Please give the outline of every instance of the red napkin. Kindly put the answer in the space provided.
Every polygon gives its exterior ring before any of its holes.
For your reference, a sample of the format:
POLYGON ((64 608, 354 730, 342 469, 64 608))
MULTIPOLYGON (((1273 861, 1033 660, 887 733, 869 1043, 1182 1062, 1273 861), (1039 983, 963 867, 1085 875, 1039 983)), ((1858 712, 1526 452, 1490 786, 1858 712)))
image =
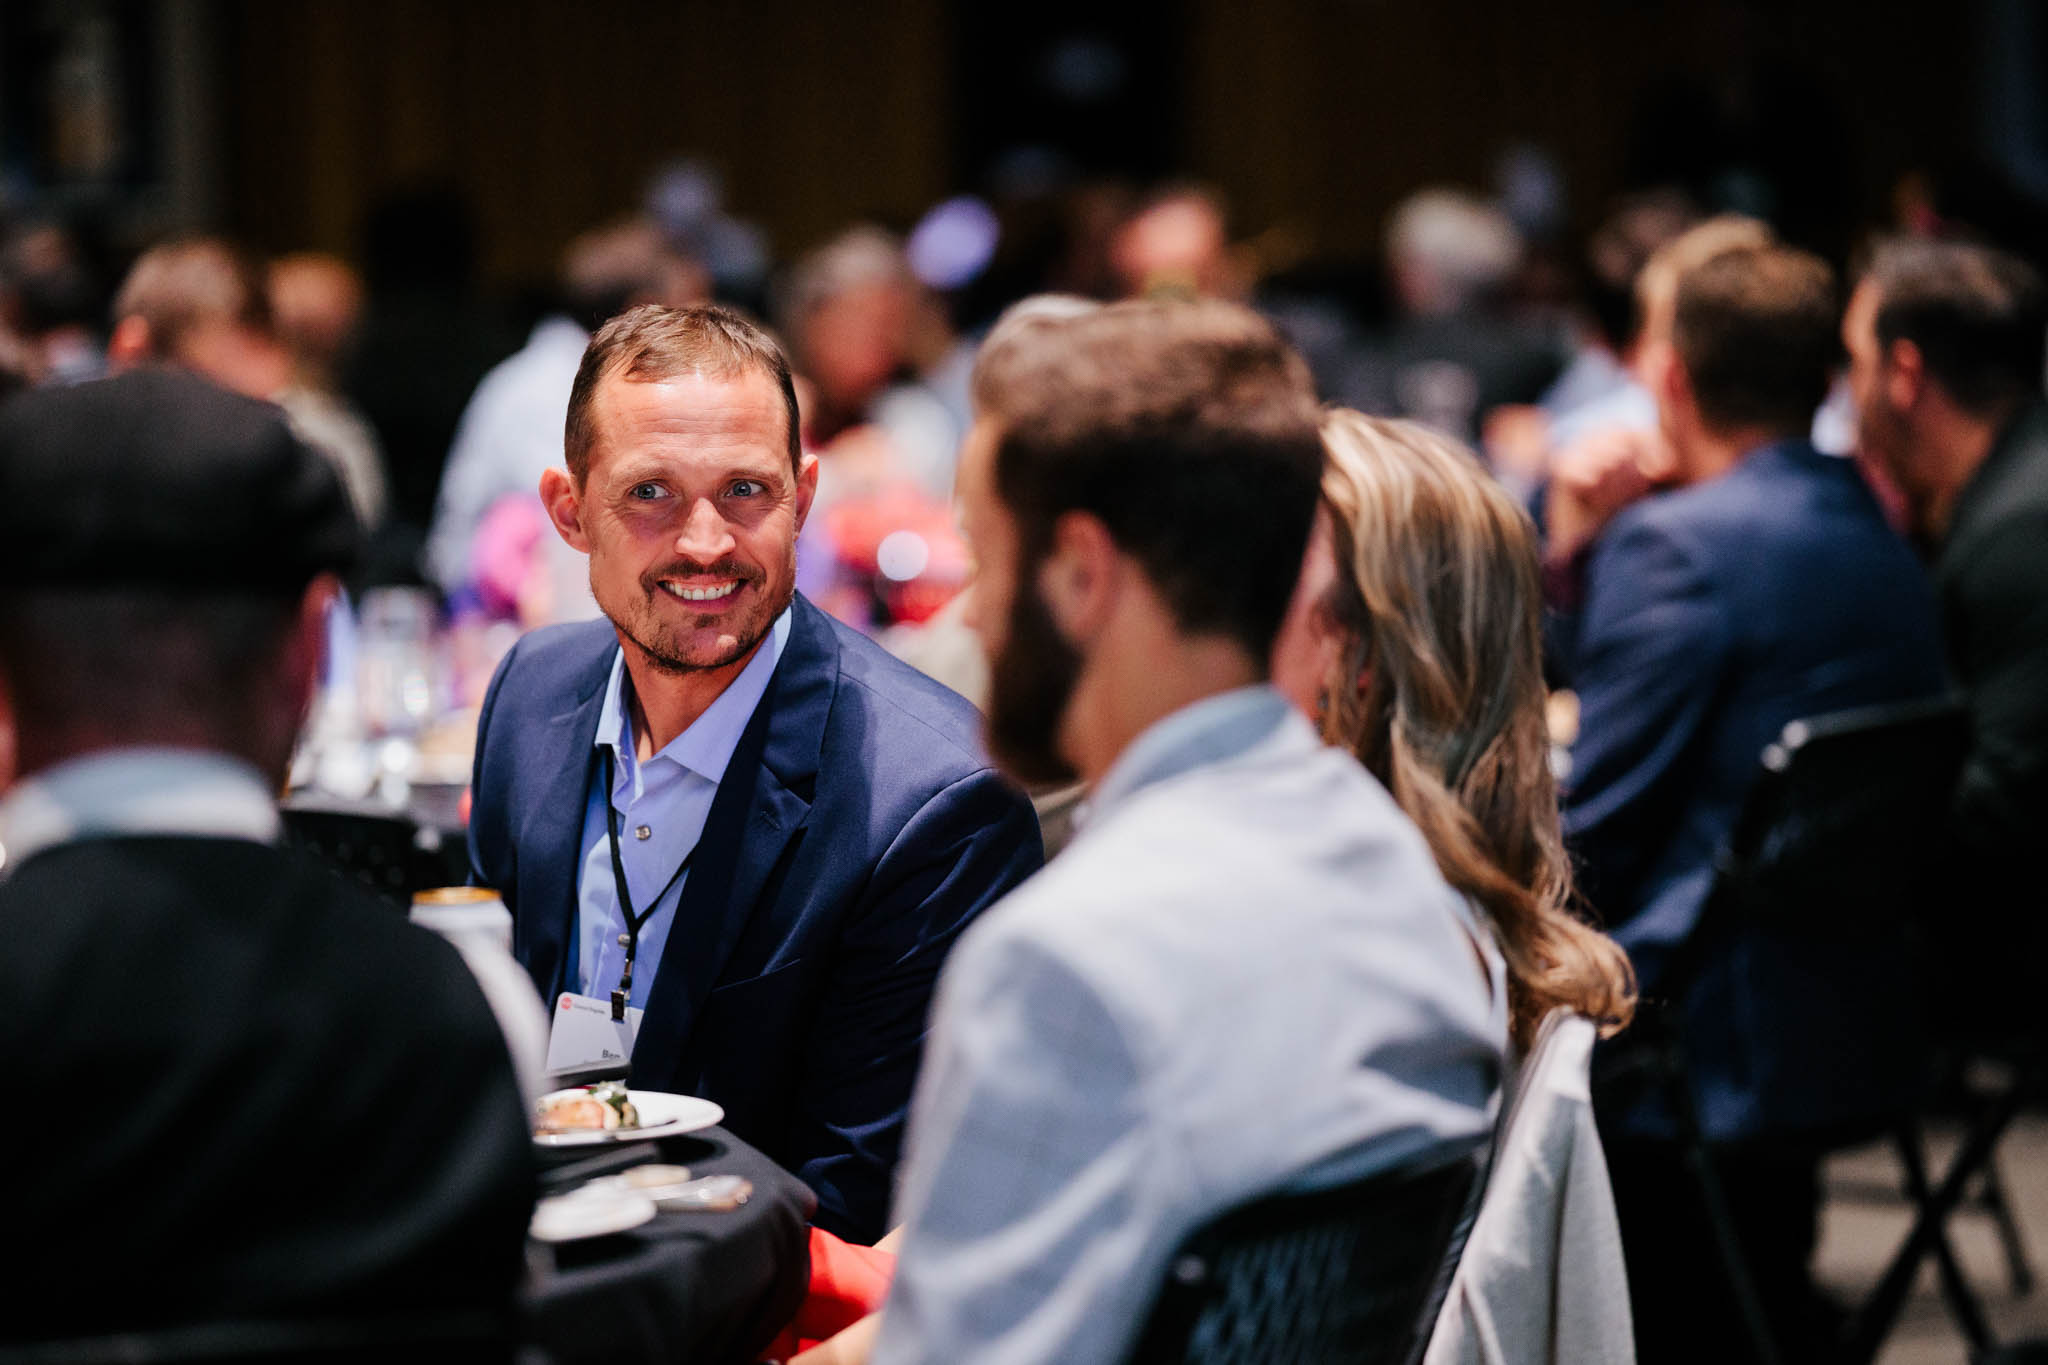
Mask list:
POLYGON ((849 1243, 815 1227, 809 1230, 810 1277, 808 1294, 794 1321, 778 1336, 765 1353, 767 1359, 784 1360, 814 1346, 880 1308, 891 1284, 896 1257, 891 1253, 849 1243))

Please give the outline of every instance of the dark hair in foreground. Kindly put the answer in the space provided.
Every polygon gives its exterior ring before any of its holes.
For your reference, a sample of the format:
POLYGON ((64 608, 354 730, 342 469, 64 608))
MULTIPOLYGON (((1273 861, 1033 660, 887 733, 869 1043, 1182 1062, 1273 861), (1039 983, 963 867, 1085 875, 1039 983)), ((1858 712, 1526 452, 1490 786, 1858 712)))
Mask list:
POLYGON ((1016 520, 1024 565, 1034 564, 1048 551, 1058 517, 1074 510, 1099 517, 1119 547, 1137 560, 1186 634, 1228 637, 1264 667, 1289 600, 1316 505, 1322 460, 1312 388, 1305 365, 1264 320, 1245 308, 1223 303, 1139 301, 1118 304, 1022 329, 1007 347, 1003 373, 977 374, 976 399, 1002 423, 995 463, 995 488, 1016 520))
POLYGON ((674 309, 648 303, 628 310, 607 323, 590 341, 574 381, 566 419, 564 457, 577 484, 584 482, 599 435, 590 409, 599 383, 614 372, 635 380, 656 381, 694 373, 727 380, 755 370, 767 376, 783 396, 788 427, 788 450, 793 468, 802 464, 799 416, 790 365, 780 345, 770 334, 734 309, 713 304, 674 309))
POLYGON ((1832 271, 1819 257, 1792 248, 1768 246, 1725 251, 1686 271, 1678 280, 1671 338, 1691 385, 1702 420, 1717 432, 1760 426, 1804 434, 1827 391, 1838 352, 1838 309, 1832 271))
POLYGON ((1511 1036, 1525 1050, 1550 1009, 1568 1007, 1614 1032, 1629 1020, 1635 1003, 1632 971, 1619 945, 1574 916, 1572 883, 1550 767, 1540 640, 1540 585, 1533 527, 1523 509, 1462 446, 1419 425, 1333 409, 1322 424, 1329 462, 1323 483, 1338 571, 1327 598, 1314 607, 1347 643, 1325 685, 1324 739, 1354 753, 1421 830, 1447 883, 1485 908, 1508 965, 1511 1036))
POLYGON ((1876 286, 1879 302, 1874 331, 1881 350, 1900 340, 1911 341, 1921 353, 1927 374, 1964 410, 1980 416, 2041 395, 2048 344, 2048 294, 2038 273, 2018 257, 1975 244, 1900 240, 1880 246, 1864 278, 1876 286))
POLYGON ((0 592, 0 676, 4 676, 25 760, 33 760, 39 744, 66 744, 78 736, 102 733, 129 736, 207 738, 213 746, 246 758, 265 772, 281 774, 300 716, 285 715, 276 693, 276 665, 298 620, 299 593, 273 592, 159 590, 121 586, 104 588, 41 587, 0 592))

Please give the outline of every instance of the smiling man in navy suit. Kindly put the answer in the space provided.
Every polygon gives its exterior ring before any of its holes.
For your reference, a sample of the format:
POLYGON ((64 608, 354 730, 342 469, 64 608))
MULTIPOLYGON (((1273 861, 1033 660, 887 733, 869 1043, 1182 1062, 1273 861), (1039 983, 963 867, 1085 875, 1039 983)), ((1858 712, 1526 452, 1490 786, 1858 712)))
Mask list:
POLYGON ((577 995, 631 1016, 634 1086, 702 1095, 725 1106, 727 1127, 803 1178, 819 1193, 818 1225, 859 1241, 880 1235, 935 975, 950 944, 972 917, 1037 868, 1043 855, 1031 805, 982 758, 974 709, 795 595, 795 541, 816 490, 817 459, 801 452, 790 367, 774 341, 738 314, 713 306, 673 310, 647 305, 616 318, 592 340, 571 393, 564 468, 546 472, 540 493, 563 540, 589 557, 592 591, 608 619, 534 632, 514 647, 491 686, 479 722, 470 841, 475 878, 500 890, 515 915, 515 951, 549 999, 577 995))

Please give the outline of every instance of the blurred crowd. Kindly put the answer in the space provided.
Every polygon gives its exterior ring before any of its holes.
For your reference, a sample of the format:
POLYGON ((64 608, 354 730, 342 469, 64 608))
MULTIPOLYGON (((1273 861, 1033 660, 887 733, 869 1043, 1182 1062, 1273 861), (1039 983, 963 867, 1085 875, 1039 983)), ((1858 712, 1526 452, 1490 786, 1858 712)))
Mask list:
MULTIPOLYGON (((284 407, 300 434, 333 460, 376 547, 358 585, 431 584, 454 617, 532 625, 595 614, 580 567, 547 531, 535 491, 540 471, 558 461, 560 424, 583 345, 604 320, 637 303, 732 302, 773 325, 797 363, 806 447, 823 458, 819 513, 805 530, 804 589, 838 616, 872 632, 929 621, 965 584, 969 564, 949 511, 956 451, 969 423, 967 379, 978 339, 1005 305, 1047 292, 1092 299, 1199 296, 1252 303, 1307 357, 1322 398, 1372 414, 1412 418, 1476 446, 1508 487, 1527 496, 1558 469, 1573 479, 1658 436, 1654 400, 1642 380, 1671 288, 1642 272, 1657 249, 1720 208, 1676 187, 1640 189, 1609 207, 1578 248, 1567 244, 1557 174, 1537 156, 1489 194, 1445 185, 1418 189, 1387 215, 1382 241, 1337 261, 1308 260, 1286 233, 1241 234, 1222 195, 1200 184, 1057 180, 944 201, 901 231, 863 222, 784 260, 771 257, 763 231, 727 211, 718 177, 698 162, 680 162, 656 174, 634 211, 594 225, 563 247, 556 279, 509 302, 482 287, 465 206, 444 191, 398 193, 367 215, 358 259, 304 250, 267 258, 225 237, 182 237, 126 252, 59 214, 0 218, 0 389, 73 382, 151 364, 177 364, 284 407)), ((1957 220, 1922 176, 1902 181, 1886 231, 1940 236, 2009 226, 1957 220)), ((1853 444, 1846 392, 1838 386, 1813 423, 1819 447, 1845 453, 1853 444)))
MULTIPOLYGON (((1819 985, 1782 941, 1693 942, 1765 746, 1790 722, 1959 693, 1973 714, 1954 830, 1954 881, 1977 941, 2021 941, 2030 968, 2047 941, 2024 852, 2048 810, 2048 411, 2040 241, 1944 199, 1930 180, 1903 181, 1886 220, 1844 262, 1788 241, 1763 217, 1674 185, 1626 195, 1572 242, 1542 168, 1495 192, 1426 186, 1394 207, 1368 264, 1304 259, 1282 235, 1246 235, 1215 189, 1109 180, 948 199, 909 224, 856 223, 788 259, 695 163, 664 169, 641 203, 580 233, 562 251, 556 278, 515 307, 480 284, 462 205, 424 192, 378 206, 357 260, 304 251, 267 257, 221 236, 115 250, 61 217, 0 223, 0 393, 153 369, 185 370, 281 409, 299 439, 333 466, 371 551, 354 571, 352 623, 332 628, 372 665, 438 633, 456 662, 437 702, 402 677, 375 729, 471 706, 523 631, 599 615, 584 554, 558 536, 543 476, 564 462, 564 423, 604 375, 591 370, 592 339, 640 305, 729 304, 770 327, 788 356, 802 451, 818 457, 817 492, 796 538, 796 586, 842 621, 990 711, 1069 741, 1083 646, 1107 673, 1156 687, 1138 635, 1055 623, 1041 582, 1013 571, 1005 655, 1011 689, 1046 694, 1050 720, 1003 693, 974 635, 974 563, 956 516, 957 473, 988 524, 1015 493, 990 472, 994 440, 1020 431, 1078 469, 1102 449, 1159 460, 1159 450, 1117 426, 1140 398, 1188 442, 1148 483, 1102 458, 1098 569, 1127 555, 1177 644, 1203 659, 1216 631, 1202 623, 1236 567, 1264 585, 1259 628, 1231 645, 1239 684, 1272 678, 1323 739, 1351 752, 1422 832, 1473 936, 1502 1016, 1489 1024, 1525 1052, 1549 1005, 1576 1009, 1613 1030, 1633 1011, 1633 989, 1686 1041, 1706 1137, 1739 1148, 1725 1169, 1733 1235, 1754 1255, 1760 1309, 1786 1342, 1823 1342, 1837 1326, 1807 1277, 1818 1209, 1818 1149, 1784 1135, 1861 1122, 1895 1102, 1901 1057, 1927 1040, 1899 1011, 1913 949, 1904 939, 1833 944, 1819 985), (1229 368, 1174 399, 1172 388, 1234 345, 1296 428, 1300 520, 1323 470, 1307 569, 1243 491, 1173 476, 1210 452, 1271 433, 1222 399, 1229 368), (1092 402, 1106 435, 1076 437, 1062 385, 1092 402)), ((1669 1112, 1630 1104, 1600 1113, 1645 1360, 1698 1359, 1710 1233, 1672 1213, 1684 1199, 1690 1155, 1669 1112)), ((1114 887, 1121 868, 1201 857, 1168 843, 1140 860, 1098 852, 1095 886, 1114 887)), ((1978 964, 1954 979, 1993 1006, 2032 998, 1978 964)), ((1050 531, 1024 543, 1027 567, 1048 562, 1050 531)))

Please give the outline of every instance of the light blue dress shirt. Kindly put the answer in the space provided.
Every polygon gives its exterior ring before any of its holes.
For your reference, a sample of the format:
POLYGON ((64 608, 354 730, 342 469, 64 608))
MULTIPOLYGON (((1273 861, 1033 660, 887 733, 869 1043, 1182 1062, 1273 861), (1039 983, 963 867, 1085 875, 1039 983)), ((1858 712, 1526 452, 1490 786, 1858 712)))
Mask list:
MULTIPOLYGON (((645 1009, 687 876, 675 873, 696 847, 724 773, 781 657, 790 629, 790 612, 785 609, 748 665, 692 725, 644 763, 639 761, 623 690, 628 684, 622 653, 615 656, 594 743, 613 752, 614 778, 609 798, 618 815, 620 851, 630 897, 637 913, 647 913, 650 901, 660 897, 640 930, 630 1006, 645 1009)), ((580 993, 603 998, 619 984, 626 953, 620 939, 627 929, 616 892, 602 792, 604 768, 595 764, 586 802, 578 877, 579 917, 571 975, 580 993)))
POLYGON ((1435 1152, 1468 1149, 1486 1138, 1507 1032, 1500 967, 1477 970, 1468 908, 1443 881, 1421 836, 1354 757, 1324 745, 1277 691, 1259 686, 1206 698, 1162 720, 1132 743, 1098 784, 1071 846, 969 926, 944 965, 911 1117, 895 1214, 907 1231, 872 1359, 876 1365, 1108 1365, 1125 1359, 1177 1243, 1213 1214, 1278 1188, 1334 1184, 1435 1152))

